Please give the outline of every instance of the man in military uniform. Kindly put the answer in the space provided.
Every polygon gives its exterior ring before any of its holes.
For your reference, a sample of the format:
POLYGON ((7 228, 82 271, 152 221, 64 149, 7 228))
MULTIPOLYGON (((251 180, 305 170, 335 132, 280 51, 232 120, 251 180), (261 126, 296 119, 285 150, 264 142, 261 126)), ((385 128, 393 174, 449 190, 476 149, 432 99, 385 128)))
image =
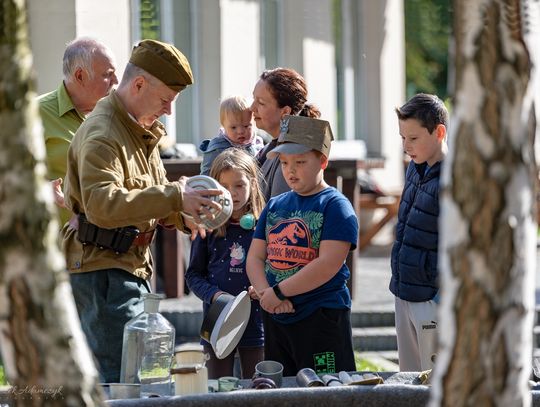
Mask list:
POLYGON ((68 151, 68 166, 65 187, 65 199, 67 207, 78 216, 78 222, 71 221, 63 227, 63 248, 70 273, 74 296, 84 332, 99 364, 101 379, 106 382, 118 382, 120 373, 123 327, 127 321, 142 312, 142 295, 150 291, 148 281, 152 272, 152 261, 149 247, 158 223, 185 231, 183 212, 192 216, 197 224, 201 223, 201 215, 212 217, 211 209, 221 210, 221 206, 209 198, 221 194, 220 190, 194 190, 186 186, 185 179, 169 183, 158 150, 158 140, 166 135, 164 125, 157 120, 160 116, 171 113, 171 106, 181 90, 193 83, 191 68, 185 56, 173 45, 151 40, 143 40, 134 49, 117 90, 101 100, 79 128, 68 151))

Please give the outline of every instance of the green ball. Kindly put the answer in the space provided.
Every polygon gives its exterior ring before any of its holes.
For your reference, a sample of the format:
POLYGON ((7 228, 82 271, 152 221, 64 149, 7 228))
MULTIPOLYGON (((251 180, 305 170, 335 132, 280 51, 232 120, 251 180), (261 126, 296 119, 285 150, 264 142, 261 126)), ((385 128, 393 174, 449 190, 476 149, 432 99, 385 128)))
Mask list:
POLYGON ((248 214, 243 215, 240 220, 240 226, 246 230, 250 230, 254 228, 255 226, 255 219, 253 215, 253 214, 248 213, 248 214))

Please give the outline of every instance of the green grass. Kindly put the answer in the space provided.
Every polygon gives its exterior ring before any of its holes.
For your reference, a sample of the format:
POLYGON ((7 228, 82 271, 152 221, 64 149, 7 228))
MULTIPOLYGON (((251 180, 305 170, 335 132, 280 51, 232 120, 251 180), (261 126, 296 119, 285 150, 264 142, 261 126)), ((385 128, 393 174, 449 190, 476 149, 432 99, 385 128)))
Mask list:
POLYGON ((373 362, 368 359, 360 357, 358 353, 356 351, 355 353, 356 372, 357 371, 362 371, 379 372, 384 371, 386 370, 382 367, 373 362))
POLYGON ((6 385, 8 384, 6 378, 5 379, 5 374, 3 365, 0 365, 0 385, 6 385))

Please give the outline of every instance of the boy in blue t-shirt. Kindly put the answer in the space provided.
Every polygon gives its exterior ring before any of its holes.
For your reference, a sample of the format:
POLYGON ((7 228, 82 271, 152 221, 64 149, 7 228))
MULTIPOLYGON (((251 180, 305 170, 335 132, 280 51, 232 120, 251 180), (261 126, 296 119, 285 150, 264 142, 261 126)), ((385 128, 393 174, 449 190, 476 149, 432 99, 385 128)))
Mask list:
POLYGON ((323 174, 328 164, 328 158, 333 137, 328 121, 298 116, 286 116, 283 121, 277 147, 269 153, 279 158, 284 177, 291 190, 270 200, 260 217, 249 252, 247 262, 247 271, 251 284, 250 293, 259 299, 262 308, 265 333, 265 359, 278 361, 284 365, 283 374, 287 376, 296 375, 300 369, 308 367, 319 373, 331 373, 356 370, 353 351, 350 318, 351 297, 346 283, 351 274, 344 262, 349 252, 355 248, 358 237, 358 224, 355 212, 347 198, 324 181, 323 174))

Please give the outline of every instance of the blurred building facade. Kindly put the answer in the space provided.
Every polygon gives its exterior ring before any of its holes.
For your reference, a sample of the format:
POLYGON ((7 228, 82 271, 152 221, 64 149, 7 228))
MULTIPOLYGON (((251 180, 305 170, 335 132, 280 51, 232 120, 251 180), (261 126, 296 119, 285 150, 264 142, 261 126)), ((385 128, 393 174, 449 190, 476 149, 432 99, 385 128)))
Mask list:
POLYGON ((31 42, 37 79, 37 92, 41 93, 53 90, 60 83, 62 76, 61 60, 66 43, 78 36, 91 36, 107 44, 115 55, 120 77, 133 45, 143 38, 154 38, 174 43, 189 58, 196 82, 179 96, 172 117, 165 119, 169 133, 177 142, 198 144, 203 139, 213 137, 219 126, 219 104, 221 99, 231 94, 242 94, 249 98, 261 71, 279 66, 291 67, 302 73, 308 82, 309 100, 320 108, 323 118, 331 122, 334 133, 339 140, 364 140, 369 155, 385 157, 385 168, 373 173, 383 186, 394 188, 401 186, 403 174, 403 155, 394 108, 405 101, 405 70, 403 0, 101 0, 30 0, 28 4, 31 42))

